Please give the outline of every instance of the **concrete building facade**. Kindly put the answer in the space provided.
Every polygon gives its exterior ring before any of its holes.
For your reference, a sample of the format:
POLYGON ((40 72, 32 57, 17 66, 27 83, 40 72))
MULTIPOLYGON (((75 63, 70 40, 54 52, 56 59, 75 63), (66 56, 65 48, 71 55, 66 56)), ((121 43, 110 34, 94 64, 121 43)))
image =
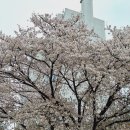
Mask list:
POLYGON ((66 8, 65 9, 64 14, 63 12, 63 16, 67 21, 67 19, 71 19, 73 17, 71 16, 75 16, 79 15, 80 16, 80 20, 86 24, 90 29, 94 29, 94 31, 100 38, 105 39, 105 28, 104 30, 105 26, 105 22, 102 20, 94 17, 93 14, 93 0, 80 0, 81 8, 81 12, 74 11, 70 9, 66 8))

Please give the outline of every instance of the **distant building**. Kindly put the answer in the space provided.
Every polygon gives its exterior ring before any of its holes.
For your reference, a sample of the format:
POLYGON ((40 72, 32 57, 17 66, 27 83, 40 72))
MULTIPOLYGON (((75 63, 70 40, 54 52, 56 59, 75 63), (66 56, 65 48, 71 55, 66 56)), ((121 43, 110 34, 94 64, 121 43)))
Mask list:
MULTIPOLYGON (((81 12, 74 11, 66 8, 63 14, 63 15, 65 19, 69 19, 73 17, 71 16, 75 16, 79 15, 81 19, 81 21, 83 21, 90 29, 94 29, 94 31, 100 38, 105 39, 105 32, 104 27, 105 29, 105 23, 104 21, 97 18, 93 17, 93 0, 82 0, 80 1, 81 5, 81 12)), ((60 13, 59 16, 60 18, 60 13)))

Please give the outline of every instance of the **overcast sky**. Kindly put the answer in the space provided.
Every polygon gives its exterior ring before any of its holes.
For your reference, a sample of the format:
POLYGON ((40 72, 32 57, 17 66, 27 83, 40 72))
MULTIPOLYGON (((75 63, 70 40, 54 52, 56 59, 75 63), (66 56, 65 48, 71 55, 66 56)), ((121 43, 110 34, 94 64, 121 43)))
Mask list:
MULTIPOLYGON (((31 14, 35 12, 36 13, 44 14, 45 13, 55 14, 60 13, 65 9, 63 8, 69 8, 73 10, 80 11, 80 0, 0 0, 0 30, 7 34, 13 34, 13 31, 17 29, 17 24, 24 26, 24 27, 28 25, 27 19, 28 21, 31 16, 31 14)), ((102 19, 105 21, 106 25, 110 25, 108 24, 114 25, 120 27, 128 25, 130 25, 130 0, 94 0, 94 16, 98 18, 102 19)))

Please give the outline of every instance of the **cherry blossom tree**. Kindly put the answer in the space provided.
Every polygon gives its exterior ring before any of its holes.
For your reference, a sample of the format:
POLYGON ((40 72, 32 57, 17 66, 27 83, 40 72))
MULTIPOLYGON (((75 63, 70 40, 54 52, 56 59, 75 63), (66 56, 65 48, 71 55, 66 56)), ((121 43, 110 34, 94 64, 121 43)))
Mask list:
POLYGON ((106 130, 120 124, 124 129, 130 120, 130 94, 129 90, 130 74, 129 72, 130 68, 130 49, 129 45, 130 41, 130 27, 125 27, 124 29, 108 28, 112 34, 113 39, 104 41, 95 34, 93 30, 89 30, 84 24, 79 22, 79 17, 73 18, 69 21, 55 17, 51 17, 49 14, 41 15, 33 14, 31 20, 33 26, 23 30, 19 25, 19 31, 14 33, 17 35, 13 37, 0 34, 0 90, 0 119, 4 122, 8 122, 13 123, 16 128, 20 127, 27 130, 32 129, 69 130, 82 130, 86 129, 91 130, 106 130))

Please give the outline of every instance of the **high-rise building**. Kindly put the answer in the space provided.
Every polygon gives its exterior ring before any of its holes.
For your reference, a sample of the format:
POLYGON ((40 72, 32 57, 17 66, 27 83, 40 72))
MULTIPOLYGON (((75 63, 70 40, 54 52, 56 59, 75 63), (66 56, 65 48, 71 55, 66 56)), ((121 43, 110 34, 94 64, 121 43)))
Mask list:
POLYGON ((86 24, 90 29, 94 29, 94 31, 100 38, 105 39, 105 29, 104 31, 105 26, 105 22, 102 20, 94 17, 93 14, 93 0, 80 0, 81 6, 81 12, 74 11, 70 9, 66 8, 65 9, 65 10, 63 14, 64 18, 67 19, 69 19, 73 17, 71 16, 75 16, 79 15, 80 16, 80 20, 86 24))

